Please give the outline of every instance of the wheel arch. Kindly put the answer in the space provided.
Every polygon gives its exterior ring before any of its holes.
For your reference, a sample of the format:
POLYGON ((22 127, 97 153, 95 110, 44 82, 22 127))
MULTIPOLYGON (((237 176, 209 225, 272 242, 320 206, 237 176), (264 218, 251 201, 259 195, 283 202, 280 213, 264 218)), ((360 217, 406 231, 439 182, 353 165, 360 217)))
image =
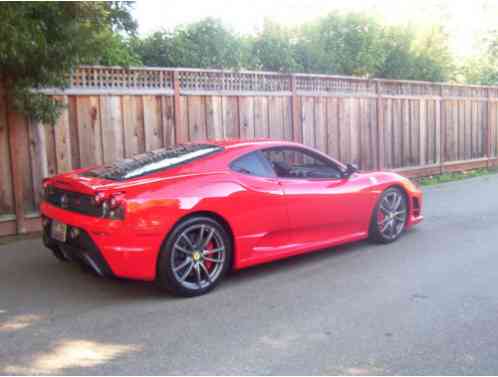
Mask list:
MULTIPOLYGON (((208 217, 220 223, 227 232, 227 233, 230 238, 232 248, 232 252, 230 264, 230 270, 232 270, 235 262, 236 256, 236 250, 234 233, 232 228, 228 221, 221 215, 215 212, 206 210, 198 210, 187 214, 178 219, 167 233, 162 241, 160 251, 164 247, 170 235, 177 226, 183 222, 191 218, 198 216, 208 217)), ((159 260, 160 254, 159 252, 156 261, 156 272, 159 264, 158 262, 159 260)))

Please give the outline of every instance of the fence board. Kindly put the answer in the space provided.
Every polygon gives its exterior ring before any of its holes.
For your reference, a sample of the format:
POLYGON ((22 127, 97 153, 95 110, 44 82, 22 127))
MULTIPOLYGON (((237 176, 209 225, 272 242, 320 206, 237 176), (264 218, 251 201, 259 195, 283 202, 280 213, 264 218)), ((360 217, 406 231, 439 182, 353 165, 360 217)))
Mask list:
POLYGON ((134 155, 142 153, 145 151, 145 137, 143 113, 143 105, 142 98, 137 96, 123 96, 122 100, 123 116, 124 142, 124 151, 126 157, 131 157, 134 155))
MULTIPOLYGON (((163 146, 163 140, 162 129, 161 105, 160 96, 143 96, 144 131, 145 139, 145 147, 146 151, 158 149, 163 146)), ((186 109, 186 106, 182 107, 186 109)))
POLYGON ((316 97, 314 105, 314 119, 315 141, 315 145, 317 149, 324 153, 327 153, 327 124, 326 126, 327 117, 326 110, 327 112, 326 98, 322 97, 316 97))
POLYGON ((395 99, 397 100, 393 100, 392 118, 393 148, 393 162, 392 167, 397 168, 402 167, 403 153, 403 141, 402 137, 403 129, 403 123, 402 100, 395 99))
POLYGON ((222 113, 224 136, 226 138, 238 138, 239 136, 238 106, 237 97, 231 97, 223 96, 222 99, 222 113))
POLYGON ((69 128, 69 144, 70 144, 72 169, 76 169, 81 167, 78 130, 77 103, 75 96, 67 96, 68 100, 69 128))
POLYGON ((7 108, 6 97, 0 89, 0 217, 3 216, 12 214, 15 212, 13 202, 12 176, 11 175, 11 164, 9 150, 7 120, 7 108))
POLYGON ((340 153, 339 159, 346 163, 351 161, 351 147, 350 149, 351 141, 351 110, 352 100, 348 98, 340 98, 339 101, 339 115, 340 153))
POLYGON ((426 164, 435 164, 437 160, 436 155, 436 143, 438 143, 438 138, 436 132, 436 104, 434 100, 425 100, 426 120, 426 164))
POLYGON ((361 99, 357 98, 350 98, 351 105, 350 109, 351 113, 350 137, 350 143, 349 147, 351 151, 351 158, 350 162, 359 166, 361 166, 361 133, 360 135, 361 127, 360 121, 361 117, 360 110, 361 112, 360 103, 361 99))
POLYGON ((314 147, 315 145, 315 140, 314 117, 314 101, 313 97, 303 97, 302 100, 302 120, 303 138, 303 142, 308 145, 314 147))
POLYGON ((123 134, 124 134, 122 113, 121 98, 117 96, 104 96, 100 98, 102 130, 103 160, 106 165, 124 157, 124 147, 123 134))
POLYGON ((162 124, 163 144, 166 146, 171 146, 175 144, 175 128, 174 105, 174 97, 170 96, 161 96, 161 108, 162 124))
POLYGON ((81 165, 84 166, 89 166, 103 163, 102 152, 102 141, 99 108, 99 98, 94 96, 82 96, 77 98, 78 129, 80 157, 81 165))
POLYGON ((280 140, 284 138, 283 110, 282 97, 275 96, 268 99, 269 103, 268 109, 269 115, 269 137, 273 139, 280 140))
POLYGON ((384 167, 388 168, 392 168, 394 166, 393 155, 393 147, 394 143, 392 130, 393 118, 392 120, 393 110, 393 99, 385 99, 382 105, 384 108, 383 112, 384 118, 383 130, 384 146, 384 150, 380 152, 384 154, 384 167))
POLYGON ((282 97, 283 105, 283 111, 284 139, 286 140, 293 140, 293 127, 292 98, 290 97, 282 97))
MULTIPOLYGON (((63 97, 56 97, 57 100, 61 102, 65 106, 61 113, 61 114, 56 123, 54 128, 55 148, 57 163, 57 173, 69 172, 72 168, 72 158, 70 136, 69 111, 67 97, 63 97)), ((34 155, 35 159, 36 155, 34 155)))
POLYGON ((205 140, 207 137, 206 119, 205 96, 192 96, 188 98, 188 111, 189 133, 189 140, 192 141, 205 140))
POLYGON ((41 196, 40 192, 42 185, 41 185, 43 178, 49 176, 48 167, 47 147, 46 142, 45 129, 44 125, 39 122, 33 122, 28 125, 29 148, 29 152, 31 164, 31 171, 33 186, 33 198, 36 208, 40 204, 41 196))
POLYGON ((207 135, 209 139, 219 139, 223 138, 223 120, 222 111, 221 96, 211 96, 207 98, 206 106, 207 116, 207 135))
POLYGON ((254 97, 255 129, 255 136, 258 138, 265 137, 269 137, 269 125, 268 102, 268 97, 254 97))
POLYGON ((11 151, 11 159, 13 175, 14 197, 17 208, 16 213, 16 217, 21 210, 23 214, 29 214, 35 212, 36 206, 35 207, 32 175, 31 170, 31 163, 29 153, 28 121, 19 113, 10 112, 8 117, 9 127, 9 135, 11 139, 10 149, 11 151))

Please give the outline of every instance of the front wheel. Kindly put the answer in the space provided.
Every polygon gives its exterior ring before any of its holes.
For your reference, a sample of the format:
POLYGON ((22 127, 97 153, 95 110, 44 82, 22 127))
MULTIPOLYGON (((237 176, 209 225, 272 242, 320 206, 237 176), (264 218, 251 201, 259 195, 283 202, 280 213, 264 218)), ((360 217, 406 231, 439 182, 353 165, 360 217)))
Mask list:
POLYGON ((402 190, 396 187, 386 189, 383 193, 373 212, 370 228, 370 239, 377 242, 384 243, 389 243, 394 241, 400 237, 405 227, 407 220, 408 208, 406 196, 402 190))
POLYGON ((230 266, 232 249, 230 237, 224 227, 212 218, 201 216, 196 216, 179 223, 171 233, 161 251, 158 263, 158 272, 157 281, 160 287, 164 288, 177 295, 190 297, 203 294, 214 288, 224 276, 230 266))

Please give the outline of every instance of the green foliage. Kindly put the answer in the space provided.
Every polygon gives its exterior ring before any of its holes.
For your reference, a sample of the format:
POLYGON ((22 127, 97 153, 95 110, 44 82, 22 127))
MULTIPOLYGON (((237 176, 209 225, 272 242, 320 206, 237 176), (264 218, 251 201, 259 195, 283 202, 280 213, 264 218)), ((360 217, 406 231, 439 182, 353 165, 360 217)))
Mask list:
POLYGON ((484 176, 492 174, 497 174, 498 170, 489 168, 482 168, 461 172, 457 172, 447 173, 439 175, 434 176, 424 177, 417 179, 420 185, 427 186, 461 180, 469 178, 484 176))
POLYGON ((266 19, 261 31, 255 35, 239 36, 227 28, 218 20, 209 18, 192 24, 179 27, 172 31, 158 31, 142 39, 135 38, 131 43, 134 51, 147 66, 250 69, 283 72, 298 72, 349 75, 384 78, 441 81, 451 77, 453 68, 451 55, 449 52, 447 35, 437 26, 423 33, 408 27, 385 26, 378 19, 363 13, 344 13, 334 12, 314 22, 308 23, 296 28, 287 28, 266 19))
POLYGON ((383 39, 383 30, 381 25, 371 17, 361 13, 350 13, 345 15, 338 13, 332 13, 313 24, 309 25, 301 32, 300 44, 303 51, 307 51, 313 58, 308 60, 308 66, 301 61, 307 72, 316 72, 334 74, 364 76, 373 76, 383 57, 382 43, 383 39))
POLYGON ((469 58, 465 61, 461 68, 461 74, 463 75, 464 81, 471 84, 492 85, 498 85, 498 30, 492 30, 486 34, 482 41, 482 50, 481 54, 475 57, 469 58))
POLYGON ((247 66, 252 69, 281 72, 292 72, 301 71, 303 66, 298 63, 295 51, 295 35, 289 30, 279 25, 268 20, 265 20, 264 26, 262 31, 248 41, 248 52, 247 57, 253 60, 245 62, 247 66))
POLYGON ((453 68, 451 55, 449 51, 447 35, 442 32, 440 28, 432 28, 429 33, 418 33, 409 27, 389 26, 384 26, 376 18, 360 13, 351 13, 347 14, 331 13, 326 17, 319 20, 302 28, 297 50, 298 60, 307 72, 335 74, 397 79, 408 79, 434 81, 442 81, 449 77, 453 68))
POLYGON ((134 64, 140 61, 135 56, 135 61, 120 50, 126 45, 125 40, 112 32, 134 33, 136 25, 130 13, 131 4, 124 2, 15 2, 2 4, 0 8, 0 73, 4 80, 8 94, 15 109, 37 120, 49 123, 53 122, 61 105, 39 94, 32 94, 30 90, 45 87, 64 87, 69 72, 78 65, 95 63, 120 64, 125 61, 134 64), (109 51, 106 46, 112 46, 109 51))
POLYGON ((240 66, 242 54, 241 47, 241 39, 218 20, 207 18, 198 22, 176 28, 173 32, 163 31, 156 32, 146 37, 142 40, 136 39, 132 42, 133 49, 146 66, 209 68, 236 68, 240 66))
POLYGON ((132 49, 132 39, 125 37, 121 34, 107 30, 96 36, 94 46, 95 50, 100 52, 98 56, 92 57, 84 62, 87 64, 95 64, 111 66, 120 66, 124 67, 137 66, 142 66, 143 64, 140 56, 132 49))

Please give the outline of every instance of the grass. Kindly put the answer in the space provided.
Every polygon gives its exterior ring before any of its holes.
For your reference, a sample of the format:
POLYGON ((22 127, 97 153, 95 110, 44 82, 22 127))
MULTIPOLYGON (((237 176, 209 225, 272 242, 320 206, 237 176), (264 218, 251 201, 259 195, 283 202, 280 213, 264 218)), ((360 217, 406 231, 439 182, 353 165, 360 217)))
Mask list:
POLYGON ((489 175, 498 173, 498 168, 492 168, 490 169, 486 168, 478 169, 460 172, 444 173, 444 174, 426 177, 419 178, 415 180, 422 186, 429 186, 448 182, 457 181, 470 178, 489 175))

